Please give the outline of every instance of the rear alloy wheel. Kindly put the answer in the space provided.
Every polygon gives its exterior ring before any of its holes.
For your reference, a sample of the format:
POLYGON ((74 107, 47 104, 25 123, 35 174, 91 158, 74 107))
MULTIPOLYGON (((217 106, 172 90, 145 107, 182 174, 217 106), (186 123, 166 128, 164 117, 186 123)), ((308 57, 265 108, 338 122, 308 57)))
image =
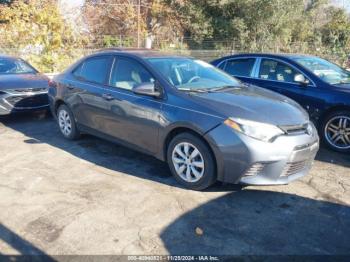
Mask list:
POLYGON ((79 133, 76 127, 76 126, 73 115, 69 108, 65 105, 61 105, 57 111, 57 119, 59 126, 60 130, 64 137, 73 140, 79 137, 79 133))
POLYGON ((341 112, 334 113, 327 117, 324 123, 323 128, 323 139, 327 146, 334 150, 341 152, 350 152, 350 112, 345 111, 341 112))
POLYGON ((174 176, 181 184, 190 189, 199 190, 205 189, 214 183, 216 179, 215 168, 215 161, 207 145, 199 138, 189 133, 182 133, 173 138, 168 147, 167 157, 169 166, 174 176))

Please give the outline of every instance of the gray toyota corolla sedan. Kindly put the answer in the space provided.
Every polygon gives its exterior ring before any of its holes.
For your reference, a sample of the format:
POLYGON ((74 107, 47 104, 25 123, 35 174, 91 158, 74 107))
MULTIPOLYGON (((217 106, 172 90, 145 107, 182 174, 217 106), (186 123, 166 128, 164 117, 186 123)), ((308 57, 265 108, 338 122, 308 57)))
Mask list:
POLYGON ((89 133, 133 148, 168 162, 172 174, 185 187, 198 190, 206 188, 216 181, 254 185, 267 185, 284 184, 306 175, 311 166, 319 146, 317 133, 306 112, 295 102, 279 94, 250 85, 246 85, 207 63, 193 58, 163 54, 152 51, 120 50, 116 49, 101 51, 80 60, 54 79, 49 90, 49 98, 52 112, 56 116, 59 127, 63 136, 69 139, 77 139, 81 133, 89 133))

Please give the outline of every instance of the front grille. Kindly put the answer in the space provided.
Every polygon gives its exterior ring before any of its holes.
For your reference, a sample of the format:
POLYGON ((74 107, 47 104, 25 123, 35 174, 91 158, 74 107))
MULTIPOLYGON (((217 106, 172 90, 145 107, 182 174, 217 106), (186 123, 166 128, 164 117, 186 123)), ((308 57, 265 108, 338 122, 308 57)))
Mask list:
POLYGON ((23 89, 14 89, 13 91, 17 93, 39 93, 46 92, 47 90, 47 88, 27 88, 23 89))
POLYGON ((262 171, 265 166, 265 164, 261 163, 256 163, 254 164, 245 172, 244 176, 253 176, 257 175, 262 171))
POLYGON ((280 127, 286 134, 291 135, 303 134, 307 133, 308 129, 309 123, 304 123, 306 124, 298 125, 292 125, 280 126, 280 127))
POLYGON ((18 109, 22 109, 39 107, 43 106, 48 105, 49 101, 48 100, 48 96, 45 94, 41 94, 43 95, 28 96, 22 95, 24 96, 17 96, 19 95, 7 97, 6 100, 11 106, 18 109))
POLYGON ((287 177, 301 172, 309 166, 310 162, 310 160, 302 160, 304 161, 293 162, 287 163, 287 164, 284 169, 281 176, 283 177, 287 177))

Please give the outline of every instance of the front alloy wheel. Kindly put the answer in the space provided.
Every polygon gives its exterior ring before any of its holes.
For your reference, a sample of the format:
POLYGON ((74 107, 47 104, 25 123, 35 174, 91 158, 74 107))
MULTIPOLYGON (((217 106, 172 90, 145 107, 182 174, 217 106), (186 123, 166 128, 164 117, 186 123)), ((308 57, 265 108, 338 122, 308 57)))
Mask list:
POLYGON ((198 136, 190 133, 180 133, 171 140, 167 148, 167 158, 170 170, 177 181, 186 187, 195 190, 201 190, 206 188, 213 184, 216 180, 216 165, 214 157, 207 143, 198 136))
POLYGON ((320 136, 323 143, 331 149, 335 151, 347 153, 350 152, 350 111, 344 110, 346 111, 336 111, 328 115, 324 118, 320 127, 320 136))
POLYGON ((326 125, 325 130, 325 139, 326 137, 328 143, 333 147, 340 150, 345 150, 350 149, 350 118, 349 116, 339 115, 340 116, 335 116, 330 119, 329 120, 326 125))
POLYGON ((205 166, 203 157, 197 148, 193 145, 187 142, 183 142, 176 145, 173 151, 172 155, 172 159, 175 169, 177 173, 184 181, 189 182, 196 182, 201 179, 203 175, 205 170, 205 166))

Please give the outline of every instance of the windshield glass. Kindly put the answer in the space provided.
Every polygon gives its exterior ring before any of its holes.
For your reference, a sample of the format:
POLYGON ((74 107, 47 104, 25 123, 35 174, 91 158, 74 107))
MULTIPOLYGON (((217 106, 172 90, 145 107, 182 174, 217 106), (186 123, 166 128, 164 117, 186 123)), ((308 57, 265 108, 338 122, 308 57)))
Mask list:
POLYGON ((21 59, 5 58, 0 58, 0 74, 30 74, 37 73, 37 71, 32 67, 21 59))
POLYGON ((149 58, 148 61, 161 73, 167 78, 169 82, 177 88, 181 90, 188 90, 192 91, 207 89, 213 89, 227 87, 236 87, 240 86, 240 82, 237 80, 211 65, 203 61, 187 58, 149 58))
POLYGON ((345 84, 350 83, 350 72, 349 72, 342 68, 326 60, 320 58, 314 57, 300 57, 292 59, 294 60, 301 65, 305 67, 311 71, 316 75, 326 82, 330 84, 345 84))

